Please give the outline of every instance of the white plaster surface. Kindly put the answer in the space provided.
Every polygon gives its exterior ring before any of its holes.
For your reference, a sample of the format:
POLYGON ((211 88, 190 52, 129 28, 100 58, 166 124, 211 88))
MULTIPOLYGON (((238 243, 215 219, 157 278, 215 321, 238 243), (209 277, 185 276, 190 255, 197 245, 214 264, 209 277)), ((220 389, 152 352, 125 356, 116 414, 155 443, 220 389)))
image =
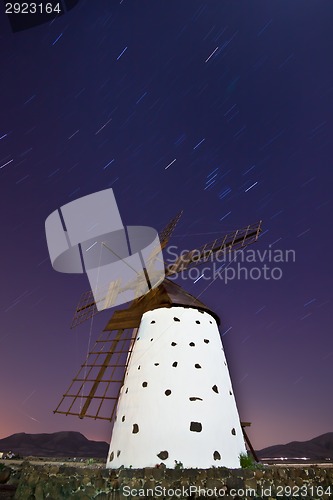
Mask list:
POLYGON ((182 463, 185 468, 208 468, 214 466, 239 467, 239 454, 246 451, 239 418, 228 369, 216 321, 210 314, 191 308, 174 307, 157 309, 144 313, 120 395, 106 467, 117 468, 121 466, 134 468, 151 467, 162 462, 168 467, 173 468, 176 460, 182 463), (201 423, 202 428, 201 432, 190 431, 191 422, 201 423), (157 455, 164 451, 168 451, 168 458, 162 459, 157 455), (218 388, 218 393, 213 390, 214 385, 218 388), (166 395, 164 391, 171 391, 171 395, 166 395), (191 401, 193 397, 201 399, 191 401), (138 432, 134 433, 136 425, 138 432))

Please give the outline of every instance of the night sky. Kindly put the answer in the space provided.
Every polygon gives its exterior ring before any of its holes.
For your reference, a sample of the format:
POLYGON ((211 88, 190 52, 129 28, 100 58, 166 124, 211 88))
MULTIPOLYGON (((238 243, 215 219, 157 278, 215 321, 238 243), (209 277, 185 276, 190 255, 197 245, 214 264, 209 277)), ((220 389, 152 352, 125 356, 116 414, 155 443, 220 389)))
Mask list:
POLYGON ((181 208, 185 211, 170 243, 180 250, 195 248, 233 229, 263 220, 263 233, 251 250, 295 250, 295 261, 265 264, 282 268, 282 279, 235 279, 226 284, 223 279, 188 279, 178 282, 221 316, 221 330, 241 419, 253 422, 249 435, 257 449, 273 444, 309 439, 333 429, 332 245, 332 144, 333 130, 332 1, 293 0, 237 2, 229 0, 82 0, 74 9, 54 22, 13 34, 3 10, 0 15, 0 176, 1 238, 0 367, 0 438, 16 432, 38 433, 77 429, 91 439, 110 440, 110 423, 52 414, 87 353, 89 338, 92 343, 110 318, 110 310, 72 331, 69 326, 80 295, 90 287, 86 276, 56 273, 50 264, 43 225, 49 213, 74 199, 112 186, 125 225, 145 225, 161 229, 181 208))

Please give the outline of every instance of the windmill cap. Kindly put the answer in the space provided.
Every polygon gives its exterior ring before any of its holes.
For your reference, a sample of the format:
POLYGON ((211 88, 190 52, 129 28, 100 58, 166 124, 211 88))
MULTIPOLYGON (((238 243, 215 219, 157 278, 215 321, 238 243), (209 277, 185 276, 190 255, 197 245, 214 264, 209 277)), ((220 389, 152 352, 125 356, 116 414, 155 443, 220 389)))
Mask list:
POLYGON ((159 304, 153 305, 155 306, 150 309, 154 309, 158 307, 185 307, 198 309, 208 313, 213 316, 219 326, 220 320, 219 316, 206 305, 188 292, 184 288, 166 278, 161 285, 157 288, 156 293, 159 304))

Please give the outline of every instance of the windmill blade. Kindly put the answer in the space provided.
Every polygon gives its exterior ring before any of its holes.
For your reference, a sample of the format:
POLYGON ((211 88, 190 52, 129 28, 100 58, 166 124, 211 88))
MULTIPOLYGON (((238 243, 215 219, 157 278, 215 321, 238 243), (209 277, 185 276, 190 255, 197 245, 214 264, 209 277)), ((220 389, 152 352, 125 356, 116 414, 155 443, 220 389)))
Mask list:
MULTIPOLYGON (((82 294, 75 312, 70 328, 72 329, 95 316, 99 312, 96 306, 96 303, 92 291, 87 291, 82 294)), ((116 300, 118 294, 131 289, 135 290, 134 297, 138 296, 142 281, 146 282, 146 277, 145 273, 139 273, 137 279, 132 281, 122 288, 120 288, 118 281, 111 283, 109 287, 101 297, 98 302, 103 302, 104 300, 107 308, 112 307, 116 300)), ((178 222, 183 212, 182 209, 164 228, 159 234, 160 244, 162 249, 167 245, 168 241, 178 222)), ((149 258, 148 259, 148 272, 152 274, 151 268, 153 267, 160 251, 160 247, 156 247, 156 249, 153 249, 149 258)))
POLYGON ((162 250, 166 246, 170 237, 183 213, 182 209, 174 218, 170 220, 170 221, 159 234, 159 237, 162 250))
POLYGON ((94 316, 99 312, 96 305, 93 294, 91 290, 84 292, 81 296, 74 314, 70 328, 72 329, 94 316))
POLYGON ((164 277, 163 275, 161 279, 161 273, 160 269, 164 267, 164 261, 160 245, 158 245, 151 250, 150 254, 146 260, 146 265, 142 271, 138 272, 136 278, 129 282, 123 287, 121 288, 121 292, 129 290, 134 290, 134 300, 147 292, 147 284, 149 289, 151 289, 159 285, 163 281, 164 277), (158 268, 157 263, 161 263, 158 268), (153 283, 153 286, 150 284, 153 283))
POLYGON ((159 243, 151 251, 149 256, 146 261, 146 266, 143 271, 137 272, 136 278, 126 284, 120 291, 135 290, 135 297, 139 297, 142 284, 146 285, 147 281, 149 282, 151 280, 147 279, 147 275, 154 278, 154 267, 156 266, 156 262, 160 262, 163 267, 164 263, 163 257, 161 251, 166 245, 180 218, 183 212, 184 211, 180 211, 164 228, 159 234, 159 243))
MULTIPOLYGON (((93 293, 91 290, 82 294, 77 307, 75 311, 73 319, 70 328, 72 329, 86 321, 96 315, 99 311, 97 308, 93 293)), ((104 304, 104 308, 109 308, 114 305, 119 294, 122 290, 120 287, 120 280, 116 280, 111 282, 106 290, 102 293, 100 298, 96 302, 104 304)))
MULTIPOLYGON (((102 295, 98 302, 104 303, 105 308, 110 308, 114 306, 117 298, 120 293, 125 292, 129 290, 133 290, 133 297, 134 301, 140 300, 141 290, 146 287, 147 280, 144 272, 141 272, 136 279, 122 287, 120 287, 120 280, 118 280, 111 282, 107 290, 102 295)), ((82 294, 75 312, 70 328, 72 329, 95 316, 99 311, 97 308, 92 291, 87 291, 82 294)))
POLYGON ((208 260, 213 260, 223 253, 238 250, 247 246, 257 240, 261 231, 261 220, 257 223, 227 234, 223 237, 215 240, 215 241, 208 243, 201 247, 188 252, 180 256, 174 263, 167 265, 166 276, 169 276, 178 273, 187 269, 188 267, 199 264, 208 260))
POLYGON ((116 405, 122 385, 132 350, 132 346, 137 334, 137 329, 131 330, 120 329, 102 333, 95 343, 94 347, 89 353, 86 360, 73 380, 69 388, 63 396, 58 406, 54 412, 67 415, 75 415, 82 419, 85 417, 112 421, 115 411, 116 405))

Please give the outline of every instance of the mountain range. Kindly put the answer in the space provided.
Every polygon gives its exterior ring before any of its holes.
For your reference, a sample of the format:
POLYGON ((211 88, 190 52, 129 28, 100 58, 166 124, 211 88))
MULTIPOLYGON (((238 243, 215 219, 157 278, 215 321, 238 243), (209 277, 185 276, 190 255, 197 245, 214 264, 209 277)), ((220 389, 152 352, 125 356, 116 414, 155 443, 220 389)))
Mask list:
POLYGON ((9 436, 0 440, 0 451, 6 452, 11 451, 23 457, 30 456, 51 457, 55 457, 106 458, 109 446, 106 442, 102 442, 89 440, 79 432, 68 431, 45 434, 32 434, 20 433, 9 436))
MULTIPOLYGON (((48 434, 32 434, 20 433, 9 436, 0 440, 0 451, 6 452, 11 451, 23 457, 30 456, 51 457, 106 458, 109 446, 106 442, 102 442, 89 440, 79 432, 68 431, 48 434)), ((278 458, 297 459, 306 458, 313 461, 324 460, 333 460, 333 431, 319 436, 311 440, 302 442, 294 441, 287 444, 270 446, 256 452, 260 459, 273 459, 278 458)))
POLYGON ((319 436, 308 441, 301 442, 295 441, 282 445, 276 445, 265 448, 257 452, 259 458, 282 458, 295 459, 306 458, 309 460, 317 461, 324 460, 333 460, 333 431, 319 436))

